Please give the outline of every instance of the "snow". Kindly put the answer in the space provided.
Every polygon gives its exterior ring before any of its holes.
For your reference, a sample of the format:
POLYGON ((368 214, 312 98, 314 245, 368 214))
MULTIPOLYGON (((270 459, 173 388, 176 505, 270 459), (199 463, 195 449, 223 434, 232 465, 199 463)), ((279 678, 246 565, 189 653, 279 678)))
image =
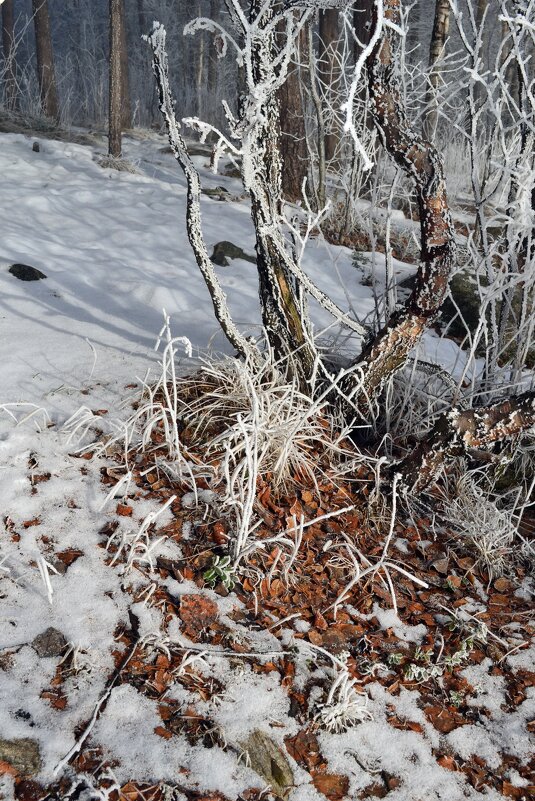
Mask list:
MULTIPOLYGON (((0 536, 0 657, 11 655, 0 670, 0 731, 5 738, 31 737, 39 742, 43 765, 39 781, 52 782, 55 767, 75 745, 74 730, 91 717, 114 668, 115 633, 119 624, 128 625, 129 598, 123 591, 123 568, 107 564, 106 535, 98 533, 112 519, 116 501, 100 483, 99 468, 110 465, 100 458, 90 464, 74 456, 83 429, 71 436, 60 428, 78 408, 109 412, 93 418, 92 427, 107 431, 127 415, 132 386, 158 365, 153 347, 166 308, 175 335, 188 337, 195 350, 209 347, 231 353, 216 324, 206 288, 196 266, 185 233, 185 182, 171 155, 161 151, 166 141, 157 134, 125 138, 125 156, 136 166, 136 174, 103 169, 95 160, 95 148, 40 139, 40 153, 32 152, 32 139, 3 134, 0 152, 2 243, 0 254, 0 361, 2 368, 0 403, 18 419, 43 408, 19 426, 0 408, 0 506, 5 527, 0 536), (57 711, 41 693, 52 685, 59 657, 39 658, 30 642, 50 626, 58 629, 79 653, 79 670, 66 681, 67 707, 57 711), (64 573, 50 575, 52 594, 50 601, 37 566, 41 557, 52 565, 66 548, 82 552, 64 573), (43 281, 21 282, 7 272, 13 262, 30 264, 48 275, 43 281), (47 473, 51 478, 32 485, 29 477, 47 473)), ((480 797, 458 775, 438 767, 432 754, 439 738, 417 705, 419 693, 403 690, 396 700, 375 684, 369 708, 374 718, 341 735, 319 734, 330 771, 350 775, 353 794, 372 782, 374 765, 404 777, 401 786, 388 795, 394 801, 409 801, 415 797, 459 799, 480 797), (399 715, 422 724, 425 733, 395 730, 385 721, 386 706, 394 702, 399 715)), ((207 791, 219 791, 231 798, 262 781, 229 750, 187 745, 185 738, 164 739, 153 732, 161 723, 156 703, 127 684, 114 687, 91 736, 117 764, 117 779, 174 779, 184 770, 207 791)), ((289 715, 290 702, 277 673, 257 674, 240 657, 209 654, 195 668, 221 680, 226 692, 210 706, 210 715, 236 749, 258 728, 282 745, 284 736, 295 734, 299 723, 289 715)), ((478 752, 495 765, 506 735, 512 753, 528 758, 525 722, 534 716, 534 699, 531 694, 513 716, 500 712, 501 682, 469 668, 468 680, 480 687, 475 700, 493 713, 486 727, 465 727, 448 735, 450 746, 462 756, 478 752)), ((343 310, 352 309, 363 320, 373 312, 372 291, 359 283, 363 273, 352 265, 352 251, 314 240, 302 264, 312 278, 343 310)), ((221 240, 230 240, 253 253, 254 239, 247 202, 222 202, 202 197, 203 224, 209 248, 221 240)), ((237 260, 217 271, 240 328, 259 331, 256 274, 251 263, 237 260)), ((115 537, 135 537, 146 516, 158 512, 153 503, 134 498, 134 487, 123 486, 119 491, 135 509, 131 518, 121 518, 115 537)), ((422 642, 426 626, 405 627, 393 611, 375 606, 373 616, 408 644, 422 642)), ((429 334, 423 349, 449 371, 462 360, 457 347, 429 334)), ((159 635, 161 612, 141 602, 129 605, 139 620, 140 636, 159 635)), ((205 156, 195 156, 205 186, 225 185, 234 197, 241 193, 237 180, 209 174, 205 156)), ((294 766, 297 784, 289 801, 315 801, 320 797, 303 771, 294 766)), ((236 601, 205 590, 228 625, 236 601)), ((198 591, 195 583, 168 578, 164 585, 174 597, 198 591)), ((281 649, 280 641, 268 633, 255 632, 256 650, 281 649)), ((312 303, 317 332, 330 325, 330 315, 312 303)), ((157 552, 177 558, 178 546, 164 541, 157 552)), ((177 623, 169 627, 168 636, 188 647, 177 623)), ((525 667, 527 651, 507 657, 510 664, 525 667)), ((168 695, 187 702, 188 693, 177 683, 168 695)), ((297 670, 305 670, 311 652, 296 655, 297 670)), ((208 491, 199 493, 200 508, 214 499, 208 491)), ((234 634, 247 640, 250 632, 234 624, 234 634)), ((295 619, 295 630, 305 632, 310 624, 295 619)), ((0 790, 10 793, 9 779, 0 779, 0 790)), ((182 498, 185 507, 196 499, 182 498)))

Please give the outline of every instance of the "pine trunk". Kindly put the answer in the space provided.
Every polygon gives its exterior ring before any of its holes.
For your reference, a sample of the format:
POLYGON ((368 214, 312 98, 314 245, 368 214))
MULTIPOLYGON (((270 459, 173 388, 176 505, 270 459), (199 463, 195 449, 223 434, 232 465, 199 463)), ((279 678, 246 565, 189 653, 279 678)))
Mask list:
POLYGON ((46 116, 58 121, 59 117, 59 106, 55 74, 48 5, 48 0, 32 0, 33 13, 35 32, 37 70, 42 110, 46 116))
POLYGON ((302 98, 299 62, 306 51, 308 37, 305 28, 299 37, 296 61, 291 67, 287 79, 279 91, 278 95, 280 110, 280 122, 281 132, 280 149, 282 161, 282 189, 284 197, 291 201, 299 201, 302 197, 303 182, 307 176, 307 165, 308 155, 306 141, 305 123, 302 98))
POLYGON ((122 131, 132 128, 132 111, 130 97, 129 70, 128 55, 128 41, 125 8, 125 0, 121 0, 120 5, 120 47, 121 69, 121 119, 122 131))
POLYGON ((18 98, 16 72, 14 18, 14 0, 6 0, 1 8, 2 18, 2 40, 4 64, 4 101, 8 110, 15 110, 18 105, 18 98))
POLYGON ((327 163, 334 158, 339 138, 336 121, 333 111, 337 103, 337 84, 340 78, 340 70, 337 61, 337 47, 339 36, 339 14, 338 10, 329 9, 320 12, 319 21, 319 40, 320 51, 318 61, 318 73, 322 86, 326 109, 332 112, 325 115, 328 122, 326 126, 327 130, 325 136, 325 156, 327 163))
POLYGON ((404 489, 413 492, 420 492, 434 483, 444 468, 453 461, 470 453, 470 451, 487 450, 496 444, 515 437, 535 427, 535 392, 528 392, 522 395, 501 401, 491 406, 465 410, 455 408, 440 417, 432 430, 404 460, 394 467, 401 476, 404 489))
POLYGON ((359 0, 355 4, 353 15, 353 26, 357 40, 354 46, 354 57, 356 62, 362 51, 363 47, 367 46, 370 40, 372 32, 371 22, 373 17, 373 0, 359 0))
POLYGON ((122 0, 109 0, 109 109, 109 155, 115 158, 120 158, 122 151, 122 69, 121 46, 121 16, 122 0))

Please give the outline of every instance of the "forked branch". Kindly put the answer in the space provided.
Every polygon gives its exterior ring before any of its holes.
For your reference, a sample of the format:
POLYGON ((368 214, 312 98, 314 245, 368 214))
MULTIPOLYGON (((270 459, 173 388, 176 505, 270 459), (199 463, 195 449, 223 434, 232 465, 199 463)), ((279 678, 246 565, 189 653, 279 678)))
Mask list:
POLYGON ((454 258, 454 232, 446 195, 446 188, 441 157, 433 146, 413 131, 406 116, 395 67, 396 38, 399 34, 400 14, 400 0, 385 0, 382 35, 368 59, 368 69, 372 116, 384 145, 391 158, 414 180, 418 201, 421 235, 421 260, 414 289, 403 309, 393 315, 385 326, 362 352, 355 364, 359 369, 354 379, 353 402, 360 416, 365 419, 369 418, 369 402, 376 397, 392 374, 405 365, 411 351, 418 343, 423 333, 438 313, 445 298, 454 258))

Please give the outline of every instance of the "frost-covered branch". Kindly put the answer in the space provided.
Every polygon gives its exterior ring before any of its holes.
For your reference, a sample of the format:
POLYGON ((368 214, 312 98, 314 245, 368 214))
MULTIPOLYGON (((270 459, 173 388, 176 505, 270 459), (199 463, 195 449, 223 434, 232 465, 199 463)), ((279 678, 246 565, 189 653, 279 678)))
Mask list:
POLYGON ((486 407, 467 409, 454 408, 440 417, 433 429, 420 443, 395 469, 402 474, 403 487, 411 491, 421 491, 435 482, 441 472, 451 461, 467 454, 472 450, 490 450, 496 444, 524 433, 534 432, 535 428, 535 392, 531 391, 486 407))
POLYGON ((446 294, 455 251, 453 228, 447 200, 442 160, 434 147, 419 136, 412 128, 407 118, 395 69, 396 38, 400 20, 400 0, 386 0, 384 7, 385 20, 390 24, 384 25, 382 35, 368 59, 369 84, 373 118, 384 145, 391 158, 413 179, 417 194, 420 218, 421 260, 414 289, 404 308, 392 316, 385 326, 363 351, 355 363, 360 369, 356 377, 357 394, 352 398, 363 418, 369 417, 369 402, 378 395, 388 378, 405 364, 410 353, 440 309, 446 294))
POLYGON ((241 356, 249 355, 254 347, 239 331, 233 321, 228 308, 226 297, 221 287, 208 253, 202 233, 200 204, 201 188, 199 175, 190 157, 184 140, 180 132, 180 126, 175 116, 174 105, 169 84, 165 28, 158 23, 154 23, 153 32, 146 38, 153 51, 153 68, 159 90, 160 108, 165 120, 170 144, 176 159, 184 172, 187 182, 187 227, 188 235, 197 263, 205 281, 211 297, 216 317, 229 341, 241 356))

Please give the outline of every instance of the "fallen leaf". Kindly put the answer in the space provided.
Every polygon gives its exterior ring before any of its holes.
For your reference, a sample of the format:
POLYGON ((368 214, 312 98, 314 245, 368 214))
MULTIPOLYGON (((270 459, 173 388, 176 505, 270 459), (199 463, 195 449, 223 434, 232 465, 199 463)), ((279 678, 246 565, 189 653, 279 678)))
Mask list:
POLYGON ((349 780, 347 776, 335 774, 318 774, 313 779, 314 787, 331 801, 342 801, 348 793, 349 789, 349 780))
POLYGON ((322 761, 319 744, 316 735, 309 729, 302 729, 293 737, 286 737, 285 744, 289 754, 300 766, 310 770, 318 766, 322 761))
POLYGON ((427 718, 438 731, 445 734, 449 733, 464 723, 462 716, 456 713, 452 713, 446 708, 439 706, 428 706, 424 711, 427 718))
POLYGON ((126 516, 131 516, 133 512, 133 508, 131 506, 124 504, 119 503, 116 508, 116 512, 118 515, 128 517, 126 516))
POLYGON ((165 739, 171 739, 173 735, 170 731, 166 729, 162 726, 158 726, 154 728, 154 733, 161 737, 165 739))
POLYGON ((457 765, 453 757, 446 755, 442 755, 436 762, 443 768, 452 771, 457 771, 457 765))

